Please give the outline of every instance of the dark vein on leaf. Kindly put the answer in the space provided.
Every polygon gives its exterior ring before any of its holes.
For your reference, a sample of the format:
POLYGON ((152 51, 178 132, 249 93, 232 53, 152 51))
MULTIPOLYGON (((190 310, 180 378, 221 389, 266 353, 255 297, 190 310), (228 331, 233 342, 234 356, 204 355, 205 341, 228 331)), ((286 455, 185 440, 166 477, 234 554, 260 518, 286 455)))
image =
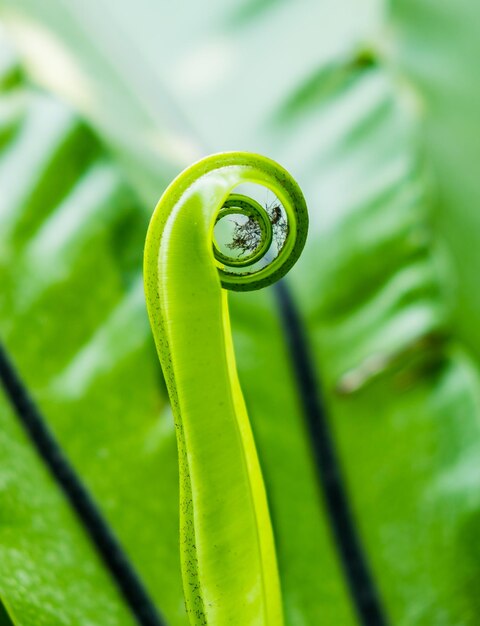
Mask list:
POLYGON ((359 621, 364 626, 387 626, 388 620, 383 608, 353 517, 334 441, 319 391, 312 357, 310 351, 305 329, 292 297, 284 281, 275 284, 275 292, 279 305, 281 320, 286 336, 303 407, 306 425, 311 441, 313 455, 319 480, 324 496, 330 523, 343 569, 359 621))
POLYGON ((0 343, 0 378, 6 394, 16 413, 25 431, 41 457, 77 514, 92 542, 94 544, 122 594, 133 615, 140 626, 166 626, 138 575, 112 530, 109 526, 89 492, 69 462, 17 372, 4 347, 0 343))

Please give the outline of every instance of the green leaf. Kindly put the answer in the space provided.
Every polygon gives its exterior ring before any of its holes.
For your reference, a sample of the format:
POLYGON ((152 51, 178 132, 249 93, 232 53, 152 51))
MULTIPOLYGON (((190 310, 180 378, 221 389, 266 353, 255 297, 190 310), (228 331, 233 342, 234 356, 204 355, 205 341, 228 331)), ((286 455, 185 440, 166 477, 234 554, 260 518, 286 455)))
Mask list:
MULTIPOLYGON (((25 85, 13 60, 5 70, 0 109, 6 135, 0 161, 3 194, 1 212, 1 335, 48 422, 112 525, 134 564, 142 563, 142 576, 171 625, 185 623, 179 568, 176 513, 178 504, 175 438, 149 334, 141 281, 138 276, 147 217, 134 195, 124 186, 119 171, 84 124, 67 107, 25 85), (158 528, 162 528, 162 542, 158 542, 158 528), (16 74, 15 82, 5 79, 16 74)), ((2 458, 0 544, 2 567, 0 591, 19 624, 134 624, 134 619, 75 515, 26 436, 5 396, 1 397, 2 458)))
MULTIPOLYGON (((313 222, 305 254, 288 279, 308 338, 318 387, 324 389, 329 421, 357 531, 391 624, 476 624, 479 609, 475 585, 480 569, 474 541, 479 515, 479 381, 459 339, 476 346, 474 277, 477 258, 475 244, 475 126, 472 72, 461 68, 476 22, 464 4, 453 15, 431 3, 403 4, 394 17, 403 28, 399 57, 391 19, 379 5, 348 2, 248 5, 239 22, 237 9, 215 3, 186 11, 172 7, 169 15, 159 6, 84 2, 81 7, 51 0, 45 5, 18 0, 3 10, 37 80, 71 100, 113 152, 118 167, 150 210, 168 179, 195 156, 214 150, 241 149, 272 155, 294 174, 305 193, 313 222), (438 215, 460 260, 451 270, 439 246, 438 215), (449 317, 451 274, 460 278, 462 298, 456 324, 449 317), (425 94, 413 87, 403 67, 420 73, 425 94), (458 71, 452 75, 439 53, 444 49, 458 71), (436 103, 430 119, 419 104, 424 100, 436 103), (203 62, 211 70, 198 79, 203 62), (457 102, 468 115, 456 116, 457 102), (458 56, 449 56, 458 43, 458 56)), ((180 594, 166 584, 170 572, 177 572, 175 447, 171 430, 161 446, 153 436, 164 400, 144 325, 135 350, 127 340, 134 311, 142 311, 122 291, 123 245, 111 245, 112 223, 106 219, 102 234, 88 243, 102 261, 83 269, 83 289, 68 289, 68 298, 46 290, 44 307, 27 315, 32 338, 44 337, 39 348, 25 348, 26 314, 8 304, 9 345, 17 355, 28 382, 41 395, 43 408, 72 459, 100 501, 170 623, 176 623, 180 594), (60 321, 75 316, 87 327, 70 350, 55 341, 60 321), (109 462, 103 464, 89 453, 100 437, 109 462), (139 460, 145 469, 134 482, 128 475, 139 460), (47 396, 44 385, 54 373, 59 384, 47 396), (44 334, 39 320, 51 317, 53 326, 44 334), (132 449, 152 451, 149 463, 132 449), (40 358, 53 349, 50 369, 40 358), (138 536, 140 520, 148 541, 138 536), (115 284, 113 297, 103 285, 115 284), (143 498, 134 499, 140 483, 143 498)), ((348 585, 315 464, 297 376, 273 291, 232 297, 232 322, 240 379, 252 423, 268 493, 276 540, 287 625, 356 624, 352 587, 348 585)), ((29 298, 46 272, 59 271, 53 260, 24 286, 10 278, 12 298, 29 298)), ((30 241, 27 256, 34 268, 39 257, 30 241)))
POLYGON ((480 88, 474 79, 480 46, 477 34, 480 12, 479 4, 465 0, 452 5, 425 0, 414 2, 393 2, 394 46, 391 54, 393 63, 406 75, 418 97, 425 112, 424 138, 436 173, 438 207, 436 225, 448 245, 455 270, 456 280, 454 295, 455 324, 461 337, 474 352, 478 360, 480 353, 480 333, 477 321, 480 299, 478 287, 479 258, 477 248, 480 219, 477 207, 480 196, 480 185, 475 165, 480 157, 476 131, 480 101, 480 88))
POLYGON ((3 626, 13 626, 14 622, 12 621, 10 613, 2 603, 0 603, 0 625, 3 626))
POLYGON ((282 625, 284 620, 274 542, 265 489, 248 415, 238 379, 232 340, 226 288, 241 291, 261 288, 277 280, 294 264, 303 249, 308 229, 308 214, 301 190, 289 174, 275 162, 256 154, 231 152, 206 158, 187 169, 168 187, 156 208, 147 233, 144 269, 146 298, 152 330, 168 388, 176 423, 180 471, 180 535, 182 572, 187 610, 191 624, 216 623, 282 625), (264 224, 260 243, 253 249, 253 256, 260 249, 262 259, 269 253, 273 227, 266 210, 248 196, 231 193, 241 183, 264 184, 281 198, 288 223, 288 232, 278 254, 263 267, 246 266, 240 274, 234 272, 239 257, 222 254, 213 241, 213 227, 220 216, 232 215, 231 210, 264 224), (216 258, 212 258, 212 243, 215 247, 216 258))

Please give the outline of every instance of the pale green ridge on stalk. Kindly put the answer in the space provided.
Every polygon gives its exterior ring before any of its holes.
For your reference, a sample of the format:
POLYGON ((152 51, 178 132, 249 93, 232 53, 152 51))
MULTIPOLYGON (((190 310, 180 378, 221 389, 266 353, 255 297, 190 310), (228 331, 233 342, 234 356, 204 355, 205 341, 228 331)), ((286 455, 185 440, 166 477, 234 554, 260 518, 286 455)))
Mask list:
MULTIPOLYGON (((273 535, 262 476, 248 417, 237 375, 231 334, 226 291, 222 287, 238 290, 257 289, 270 284, 284 275, 296 261, 304 245, 308 227, 308 218, 304 198, 297 184, 285 170, 269 159, 253 154, 234 152, 210 156, 193 165, 178 176, 166 191, 157 206, 150 224, 145 249, 144 272, 147 306, 158 352, 170 394, 176 424, 180 470, 180 523, 182 570, 187 609, 191 624, 281 626, 283 614, 273 535), (261 238, 259 248, 264 248, 264 237, 271 237, 271 229, 261 224, 267 213, 257 202, 231 192, 242 183, 260 184, 272 191, 283 205, 288 221, 288 233, 279 254, 266 266, 256 271, 237 273, 227 271, 225 255, 215 249, 213 227, 221 214, 232 214, 232 202, 238 204, 238 213, 255 214, 260 224, 261 238)), ((258 261, 258 255, 253 250, 252 263, 258 261)))

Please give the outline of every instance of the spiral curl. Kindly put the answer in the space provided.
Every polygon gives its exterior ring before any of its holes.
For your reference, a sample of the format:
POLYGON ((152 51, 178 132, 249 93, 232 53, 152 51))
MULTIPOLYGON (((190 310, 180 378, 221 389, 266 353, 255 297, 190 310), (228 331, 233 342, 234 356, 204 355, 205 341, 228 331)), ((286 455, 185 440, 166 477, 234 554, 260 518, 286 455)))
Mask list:
POLYGON ((179 456, 181 560, 186 606, 191 626, 215 624, 283 626, 283 611, 273 535, 260 465, 236 369, 226 290, 247 291, 267 286, 284 276, 298 258, 306 241, 308 222, 305 200, 297 184, 281 166, 267 158, 253 154, 235 152, 208 156, 181 173, 165 191, 153 214, 147 236, 144 264, 145 291, 149 316, 174 415, 179 456), (223 217, 240 213, 255 222, 259 242, 239 256, 231 256, 220 251, 214 237, 215 224, 223 217), (245 183, 259 184, 268 189, 278 198, 288 222, 278 254, 272 258, 273 220, 266 209, 253 199, 235 192, 235 188, 245 183))
MULTIPOLYGON (((225 217, 229 215, 242 215, 248 218, 248 224, 252 219, 257 228, 259 240, 253 247, 247 256, 239 257, 231 257, 220 251, 214 239, 213 245, 214 255, 216 259, 220 264, 220 270, 225 273, 225 266, 240 268, 248 267, 260 261, 266 254, 270 248, 273 238, 273 228, 268 214, 262 206, 254 200, 242 194, 230 194, 230 195, 217 215, 216 224, 225 217)), ((235 245, 230 245, 229 247, 233 249, 235 245)), ((249 247, 247 244, 245 250, 249 247)))
MULTIPOLYGON (((158 215, 163 205, 174 206, 198 184, 203 184, 202 179, 212 179, 214 185, 217 174, 228 180, 228 192, 215 207, 215 202, 210 207, 210 237, 215 260, 222 287, 229 290, 240 291, 256 290, 268 286, 283 277, 297 261, 305 245, 308 229, 308 214, 305 199, 297 183, 287 171, 276 162, 261 155, 239 152, 227 152, 213 155, 205 158, 189 167, 174 180, 165 192, 152 219, 162 220, 162 216, 158 215), (230 214, 238 214, 253 218, 259 226, 261 234, 261 243, 251 254, 240 258, 228 255, 218 250, 213 233, 213 228, 219 220, 230 214), (238 268, 251 267, 265 257, 271 248, 272 238, 272 227, 271 218, 264 207, 252 198, 234 192, 235 187, 245 183, 251 183, 261 185, 273 193, 283 208, 288 226, 287 235, 277 255, 262 267, 255 267, 250 271, 238 272, 238 268)), ((164 209, 162 213, 165 220, 170 210, 164 209)))
POLYGON ((280 165, 268 159, 255 155, 255 159, 261 159, 263 165, 268 165, 268 176, 262 180, 256 179, 247 181, 261 184, 269 189, 279 199, 286 216, 288 227, 286 237, 277 255, 270 259, 267 265, 249 272, 231 272, 228 268, 251 267, 265 257, 271 248, 273 233, 271 217, 263 206, 255 200, 244 195, 234 193, 230 194, 216 215, 215 223, 227 215, 239 214, 255 220, 260 230, 260 243, 248 256, 239 258, 230 257, 219 251, 214 242, 214 257, 220 262, 219 271, 222 286, 226 289, 237 291, 255 290, 268 286, 283 277, 296 262, 304 247, 308 229, 308 214, 303 194, 295 181, 280 165))

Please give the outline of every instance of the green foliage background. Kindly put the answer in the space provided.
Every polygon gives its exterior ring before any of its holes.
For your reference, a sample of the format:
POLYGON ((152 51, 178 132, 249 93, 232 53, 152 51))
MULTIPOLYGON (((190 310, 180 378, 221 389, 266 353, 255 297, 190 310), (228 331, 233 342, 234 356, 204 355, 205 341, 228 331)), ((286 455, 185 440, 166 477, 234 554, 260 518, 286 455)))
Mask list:
MULTIPOLYGON (((478 124, 480 90, 475 80, 480 9, 471 1, 312 2, 177 3, 125 2, 2 0, 0 14, 2 20, 0 122, 0 334, 54 432, 120 538, 169 625, 185 625, 178 555, 176 437, 147 322, 140 271, 144 235, 153 206, 171 178, 194 159, 211 152, 234 149, 267 153, 291 171, 303 188, 311 214, 311 230, 304 255, 288 278, 307 328, 357 524, 392 625, 474 626, 479 614, 480 447, 478 359, 480 355, 479 229, 478 124)), ((287 623, 292 626, 357 623, 315 475, 296 384, 272 291, 230 296, 239 371, 265 475, 277 541, 287 623)), ((130 625, 134 621, 71 510, 24 435, 4 396, 0 397, 0 594, 14 624, 130 625)))

